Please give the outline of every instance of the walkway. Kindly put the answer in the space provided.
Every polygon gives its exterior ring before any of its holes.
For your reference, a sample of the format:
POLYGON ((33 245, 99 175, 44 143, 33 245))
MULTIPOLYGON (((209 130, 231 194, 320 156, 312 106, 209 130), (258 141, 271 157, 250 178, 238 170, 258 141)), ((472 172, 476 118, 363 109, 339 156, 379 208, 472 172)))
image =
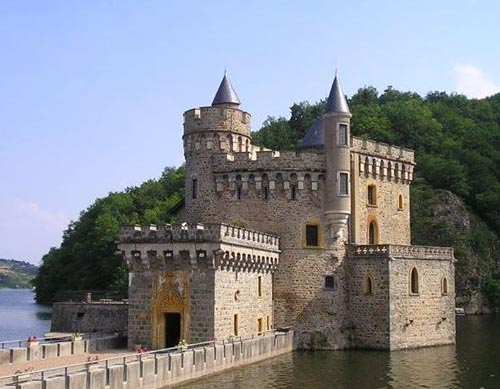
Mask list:
POLYGON ((93 357, 98 356, 100 360, 122 356, 131 354, 131 352, 126 349, 110 349, 108 350, 104 350, 94 353, 86 353, 55 358, 45 359, 27 362, 5 365, 7 366, 0 366, 0 377, 4 376, 13 375, 18 370, 24 371, 26 368, 35 371, 60 367, 86 362, 89 356, 93 357))

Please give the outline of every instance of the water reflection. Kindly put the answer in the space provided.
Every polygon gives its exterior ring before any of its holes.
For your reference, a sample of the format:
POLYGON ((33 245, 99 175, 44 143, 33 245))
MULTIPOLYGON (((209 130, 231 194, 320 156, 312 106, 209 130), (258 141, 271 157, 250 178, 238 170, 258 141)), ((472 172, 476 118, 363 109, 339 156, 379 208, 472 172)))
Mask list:
POLYGON ((389 383, 389 387, 399 388, 404 387, 427 388, 451 388, 458 387, 458 362, 455 346, 442 346, 413 350, 401 351, 390 353, 390 361, 388 375, 390 378, 389 383))
POLYGON ((296 352, 242 368, 236 369, 183 386, 184 389, 212 388, 368 388, 500 388, 500 316, 457 318, 457 345, 436 347, 394 352, 366 351, 310 352, 296 352))

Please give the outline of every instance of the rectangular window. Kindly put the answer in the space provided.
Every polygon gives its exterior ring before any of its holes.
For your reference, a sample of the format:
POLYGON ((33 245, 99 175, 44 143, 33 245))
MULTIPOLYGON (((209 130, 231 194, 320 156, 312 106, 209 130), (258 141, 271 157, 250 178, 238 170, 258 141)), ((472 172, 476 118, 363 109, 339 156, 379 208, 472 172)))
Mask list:
POLYGON ((345 124, 339 124, 338 139, 338 145, 348 145, 348 141, 347 137, 348 133, 348 126, 345 124))
POLYGON ((310 246, 315 247, 319 245, 318 226, 316 225, 306 225, 306 246, 310 246))
POLYGON ((341 172, 343 173, 339 173, 339 195, 348 195, 349 193, 349 178, 348 173, 347 173, 341 172))
POLYGON ((325 276, 325 289, 333 289, 334 287, 334 277, 332 276, 325 276))
POLYGON ((260 276, 258 276, 258 296, 261 297, 262 295, 262 277, 260 276))
POLYGON ((234 314, 233 321, 233 330, 234 336, 238 336, 238 314, 234 314))
POLYGON ((367 196, 368 198, 368 204, 371 205, 376 205, 376 187, 373 185, 369 185, 368 188, 367 196))
POLYGON ((270 317, 269 314, 266 318, 266 326, 268 332, 270 329, 270 317))
POLYGON ((197 198, 198 184, 197 179, 192 179, 192 198, 195 199, 197 198))
POLYGON ((258 318, 257 323, 257 330, 258 334, 261 334, 263 331, 263 322, 262 318, 258 318))

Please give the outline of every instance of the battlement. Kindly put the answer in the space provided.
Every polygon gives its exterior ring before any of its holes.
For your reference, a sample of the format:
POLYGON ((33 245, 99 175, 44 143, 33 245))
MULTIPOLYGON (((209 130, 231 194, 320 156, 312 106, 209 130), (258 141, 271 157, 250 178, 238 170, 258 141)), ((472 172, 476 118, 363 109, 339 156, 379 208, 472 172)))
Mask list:
POLYGON ((390 145, 385 143, 368 140, 352 136, 351 139, 351 143, 352 151, 356 152, 360 154, 393 160, 397 160, 412 164, 414 163, 414 152, 413 150, 390 145))
POLYGON ((238 152, 230 154, 218 154, 213 156, 214 173, 241 171, 287 171, 291 171, 295 170, 321 172, 325 171, 325 163, 324 154, 308 150, 300 151, 275 151, 269 150, 263 151, 259 151, 255 148, 250 152, 238 152))
POLYGON ((194 108, 185 112, 184 115, 184 135, 201 132, 212 131, 212 132, 223 131, 229 131, 250 137, 250 127, 251 115, 247 112, 241 110, 237 108, 224 106, 225 107, 211 107, 204 107, 194 108))
POLYGON ((225 243, 265 250, 275 252, 279 252, 279 237, 274 235, 225 224, 183 224, 145 225, 124 226, 120 229, 119 238, 119 243, 175 243, 180 242, 184 243, 188 242, 207 243, 225 243))
POLYGON ((422 246, 404 245, 394 245, 385 244, 381 245, 352 245, 348 246, 348 256, 353 259, 362 258, 380 258, 403 259, 443 260, 454 261, 454 257, 453 248, 447 247, 422 246))

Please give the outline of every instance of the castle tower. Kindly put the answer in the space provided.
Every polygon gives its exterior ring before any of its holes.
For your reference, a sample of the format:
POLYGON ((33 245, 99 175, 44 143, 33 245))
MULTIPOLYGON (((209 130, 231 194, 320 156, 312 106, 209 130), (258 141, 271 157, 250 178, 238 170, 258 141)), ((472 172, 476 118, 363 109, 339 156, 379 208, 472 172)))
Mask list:
POLYGON ((324 213, 328 221, 330 232, 332 238, 338 238, 346 235, 347 224, 351 209, 350 168, 350 122, 351 114, 344 94, 336 74, 327 102, 326 108, 323 117, 325 142, 326 174, 325 208, 324 213))
POLYGON ((238 152, 250 152, 250 114, 239 109, 240 101, 226 73, 223 78, 212 102, 212 106, 191 109, 184 113, 184 133, 183 137, 186 166, 186 189, 185 204, 186 213, 184 217, 185 221, 206 223, 211 222, 217 217, 216 202, 212 201, 216 195, 216 186, 211 169, 213 156, 220 153, 231 154, 238 152))

